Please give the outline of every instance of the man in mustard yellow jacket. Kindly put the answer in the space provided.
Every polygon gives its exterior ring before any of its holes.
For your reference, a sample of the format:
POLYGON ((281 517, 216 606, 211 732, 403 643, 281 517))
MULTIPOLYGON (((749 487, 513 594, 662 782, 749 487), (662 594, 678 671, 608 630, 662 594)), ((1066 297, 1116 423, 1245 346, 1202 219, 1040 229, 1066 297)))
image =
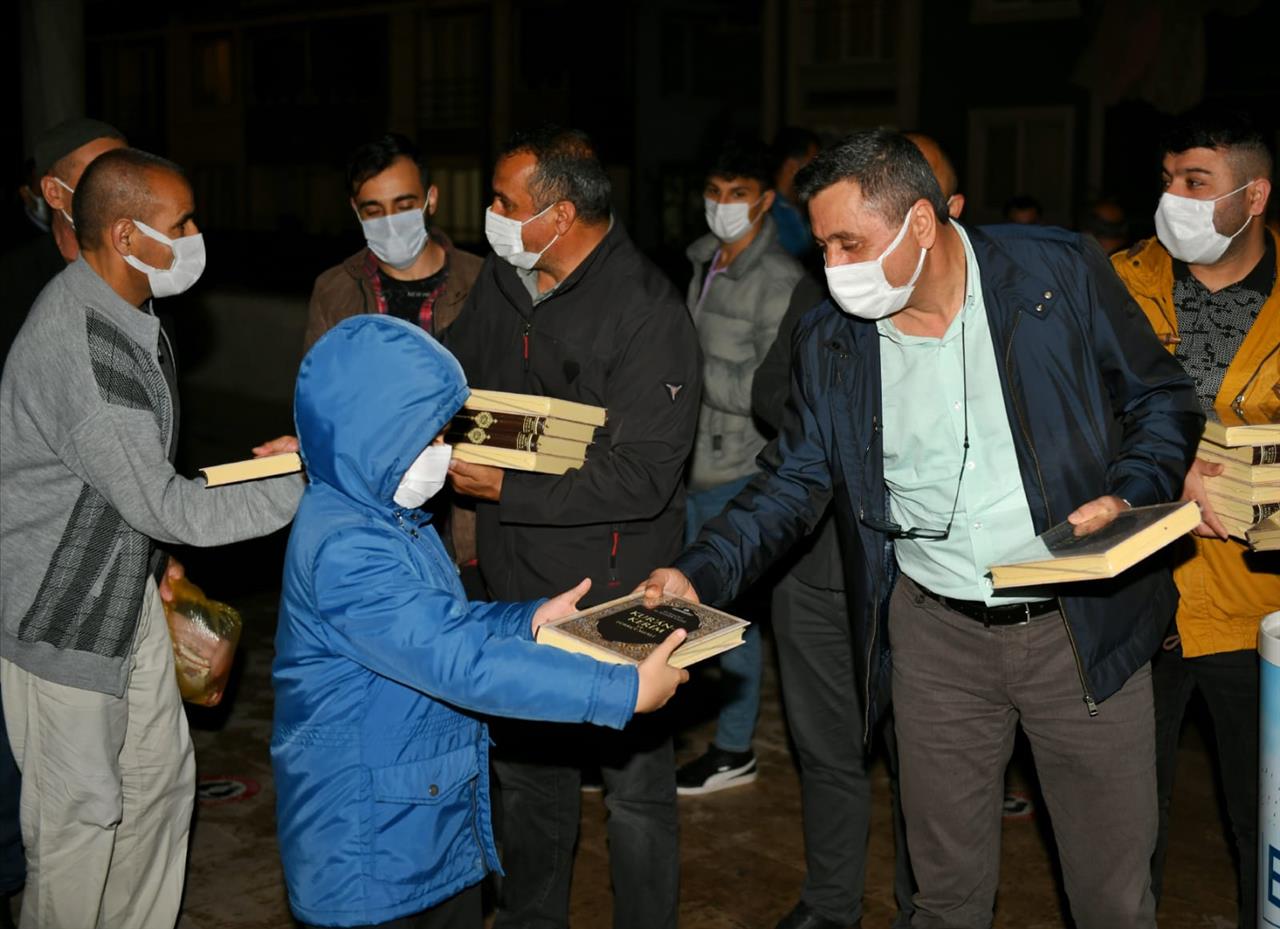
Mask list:
MULTIPOLYGON (((1157 236, 1113 257, 1113 265, 1157 333, 1193 378, 1203 406, 1232 408, 1244 415, 1274 418, 1280 415, 1280 288, 1277 284, 1277 234, 1263 224, 1272 184, 1272 159, 1259 132, 1238 116, 1202 110, 1183 117, 1164 139, 1162 169, 1164 192, 1155 216, 1157 236)), ((1192 691, 1199 688, 1213 717, 1221 775, 1238 853, 1241 928, 1254 928, 1257 872, 1258 682, 1257 633, 1262 616, 1280 608, 1280 564, 1274 554, 1251 554, 1245 545, 1231 538, 1205 499, 1203 477, 1219 474, 1222 467, 1197 458, 1187 476, 1183 498, 1198 501, 1204 516, 1173 575, 1181 594, 1175 627, 1154 666, 1160 818, 1159 837, 1153 860, 1153 890, 1159 900, 1167 839, 1167 820, 1181 721, 1192 691)))

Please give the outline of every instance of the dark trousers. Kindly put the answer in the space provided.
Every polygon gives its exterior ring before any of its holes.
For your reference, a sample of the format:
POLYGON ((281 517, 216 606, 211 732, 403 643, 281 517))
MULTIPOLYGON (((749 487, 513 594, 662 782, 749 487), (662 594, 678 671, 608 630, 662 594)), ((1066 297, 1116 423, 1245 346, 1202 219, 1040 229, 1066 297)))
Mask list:
MULTIPOLYGON (((843 924, 852 924, 862 917, 866 854, 871 813, 871 791, 864 748, 862 702, 854 679, 851 634, 844 592, 813 587, 788 574, 773 590, 772 622, 779 655, 782 695, 788 723, 799 758, 806 875, 800 899, 824 918, 843 924)), ((899 912, 895 927, 909 927, 914 889, 898 792, 896 741, 891 720, 882 725, 890 772, 896 852, 894 890, 899 912)))
POLYGON ((24 852, 19 817, 19 805, 21 777, 10 747, 2 707, 0 707, 0 906, 5 905, 4 899, 22 889, 25 883, 26 873, 24 852))
MULTIPOLYGON (((475 884, 435 906, 421 912, 386 922, 358 927, 353 929, 482 929, 483 922, 481 884, 475 884)), ((321 929, 309 924, 299 923, 300 929, 321 929)))
POLYGON ((1180 646, 1159 653, 1152 667, 1156 713, 1159 826, 1157 843, 1152 862, 1153 890, 1158 901, 1161 892, 1167 845, 1167 829, 1181 727, 1187 703, 1197 687, 1206 700, 1215 731, 1219 771, 1236 846, 1239 904, 1238 926, 1243 929, 1256 927, 1257 860, 1259 655, 1254 651, 1234 651, 1185 659, 1180 646))
POLYGON ((494 766, 500 788, 502 815, 500 840, 504 875, 494 929, 562 929, 567 926, 573 857, 579 827, 581 766, 598 763, 603 779, 616 929, 675 929, 677 918, 679 855, 674 756, 669 724, 660 716, 636 719, 622 732, 583 726, 562 726, 504 720, 494 723, 494 766))

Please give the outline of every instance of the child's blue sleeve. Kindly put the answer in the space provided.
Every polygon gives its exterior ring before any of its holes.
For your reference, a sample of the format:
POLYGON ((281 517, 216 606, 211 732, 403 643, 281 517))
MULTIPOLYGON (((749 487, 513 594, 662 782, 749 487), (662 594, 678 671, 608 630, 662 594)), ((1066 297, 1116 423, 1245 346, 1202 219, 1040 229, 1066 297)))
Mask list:
POLYGON ((506 629, 522 621, 527 629, 535 604, 485 605, 486 622, 478 622, 473 606, 450 590, 427 583, 407 562, 399 540, 374 526, 336 533, 322 542, 313 565, 313 582, 322 631, 336 652, 378 674, 458 706, 487 714, 548 721, 587 722, 621 729, 633 714, 638 688, 638 672, 634 666, 612 665, 533 643, 527 631, 521 637, 506 629))
POLYGON ((535 601, 521 603, 470 601, 469 606, 475 619, 486 623, 500 635, 518 637, 529 641, 533 641, 532 628, 532 618, 535 611, 547 600, 545 598, 535 601))

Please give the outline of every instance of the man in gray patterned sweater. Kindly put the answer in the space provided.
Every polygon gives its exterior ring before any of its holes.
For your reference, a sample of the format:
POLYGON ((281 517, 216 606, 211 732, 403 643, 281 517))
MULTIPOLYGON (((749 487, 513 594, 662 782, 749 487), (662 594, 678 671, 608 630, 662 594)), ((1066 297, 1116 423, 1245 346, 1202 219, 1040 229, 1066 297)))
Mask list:
MULTIPOLYGON (((212 490, 176 474, 168 457, 174 438, 176 392, 152 298, 180 293, 195 283, 204 267, 204 243, 194 223, 192 190, 177 165, 140 151, 122 149, 99 156, 83 174, 72 206, 80 257, 44 288, 14 344, 0 384, 0 682, 9 735, 23 778, 20 815, 29 871, 21 918, 22 927, 173 927, 179 911, 196 768, 177 687, 163 609, 149 565, 156 542, 213 546, 270 533, 291 521, 303 484, 294 476, 212 490)), ((262 455, 297 447, 287 436, 254 450, 262 455)))

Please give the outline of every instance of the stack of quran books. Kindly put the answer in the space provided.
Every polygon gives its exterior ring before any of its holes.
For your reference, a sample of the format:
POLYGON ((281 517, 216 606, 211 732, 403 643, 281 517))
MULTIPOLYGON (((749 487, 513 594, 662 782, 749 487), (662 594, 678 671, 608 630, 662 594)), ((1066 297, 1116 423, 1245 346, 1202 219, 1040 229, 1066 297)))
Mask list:
POLYGON ((550 474, 560 474, 581 467, 589 456, 596 429, 607 422, 607 412, 604 408, 542 396, 473 389, 463 408, 453 419, 446 433, 446 442, 453 445, 453 459, 473 463, 550 474))
POLYGON ((1280 551, 1280 512, 1263 520, 1248 530, 1247 539, 1253 551, 1280 551))
POLYGON ((1232 537, 1247 541, 1249 530, 1280 511, 1280 420, 1247 421, 1229 411, 1217 410, 1209 416, 1197 454, 1202 459, 1223 465, 1223 474, 1204 480, 1209 503, 1232 537))

